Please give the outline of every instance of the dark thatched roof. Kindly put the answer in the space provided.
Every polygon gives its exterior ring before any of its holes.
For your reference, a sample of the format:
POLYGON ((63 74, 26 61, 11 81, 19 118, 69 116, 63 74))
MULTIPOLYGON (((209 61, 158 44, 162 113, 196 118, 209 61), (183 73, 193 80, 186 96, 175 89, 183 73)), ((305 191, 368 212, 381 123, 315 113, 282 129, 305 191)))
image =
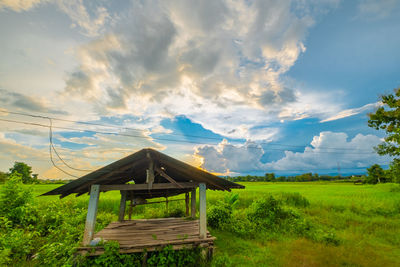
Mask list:
MULTIPOLYGON (((146 184, 146 171, 149 167, 150 161, 153 161, 155 167, 161 169, 170 177, 179 183, 189 182, 200 183, 206 183, 207 189, 218 190, 223 190, 230 191, 231 188, 244 188, 244 186, 234 183, 187 164, 155 150, 147 148, 139 151, 79 178, 71 182, 46 193, 42 195, 62 195, 59 197, 64 197, 73 193, 77 193, 77 196, 89 192, 92 184, 108 185, 123 184, 132 181, 136 184, 146 184)), ((135 197, 150 198, 171 196, 188 192, 192 189, 184 188, 175 188, 173 189, 158 189, 135 191, 135 197)), ((170 183, 168 180, 156 173, 154 183, 170 183)))

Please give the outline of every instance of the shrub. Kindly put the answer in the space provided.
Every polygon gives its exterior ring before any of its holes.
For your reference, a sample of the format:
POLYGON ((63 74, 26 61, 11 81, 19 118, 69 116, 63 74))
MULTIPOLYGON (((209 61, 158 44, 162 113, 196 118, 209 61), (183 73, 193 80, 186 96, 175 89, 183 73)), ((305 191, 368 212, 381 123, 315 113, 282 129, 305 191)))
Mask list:
POLYGON ((4 234, 0 235, 0 247, 2 251, 5 255, 7 258, 7 253, 11 257, 6 261, 10 261, 13 259, 24 260, 31 256, 34 250, 34 238, 38 235, 37 232, 28 232, 21 229, 15 228, 17 229, 12 229, 4 234))
POLYGON ((110 241, 103 244, 104 248, 104 253, 99 256, 91 257, 84 257, 78 258, 77 262, 75 262, 75 265, 85 267, 93 266, 98 267, 109 267, 118 266, 122 267, 133 266, 142 266, 142 254, 119 254, 119 243, 115 241, 110 241))
POLYGON ((308 207, 310 204, 308 200, 299 193, 298 192, 288 193, 287 194, 286 192, 281 194, 283 200, 286 204, 297 207, 308 207))
POLYGON ((278 224, 283 220, 287 218, 289 214, 283 209, 281 204, 278 200, 271 196, 267 197, 267 198, 253 202, 249 208, 247 214, 248 219, 258 225, 265 227, 278 224))
POLYGON ((183 217, 185 216, 185 212, 182 209, 178 208, 174 208, 176 209, 172 209, 170 212, 169 210, 168 217, 183 217))
POLYGON ((216 229, 220 229, 222 228, 224 224, 228 223, 231 219, 232 215, 232 208, 226 203, 220 201, 215 205, 211 206, 211 207, 207 213, 207 222, 209 226, 216 229))
POLYGON ((201 255, 201 248, 192 249, 172 250, 172 246, 165 246, 162 250, 154 252, 149 253, 147 261, 147 265, 150 266, 164 267, 171 266, 204 266, 204 260, 201 255))
POLYGON ((15 173, 10 175, 10 177, 1 189, 0 194, 0 216, 6 217, 12 224, 17 225, 23 225, 31 223, 35 218, 32 204, 33 200, 32 191, 28 188, 24 188, 22 185, 21 175, 15 173))

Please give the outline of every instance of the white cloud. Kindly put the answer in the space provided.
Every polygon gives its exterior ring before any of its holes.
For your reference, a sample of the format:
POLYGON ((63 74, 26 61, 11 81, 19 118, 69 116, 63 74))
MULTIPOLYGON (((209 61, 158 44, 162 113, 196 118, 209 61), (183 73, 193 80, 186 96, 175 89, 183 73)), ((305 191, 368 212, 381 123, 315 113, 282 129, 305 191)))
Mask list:
MULTIPOLYGON (((93 170, 133 153, 145 147, 151 147, 158 150, 164 150, 166 147, 156 142, 148 135, 151 132, 129 131, 120 131, 115 134, 95 134, 92 136, 68 137, 70 138, 62 137, 57 129, 53 129, 53 136, 54 144, 58 152, 67 163, 75 168, 87 170, 93 170), (71 145, 84 145, 84 147, 77 149, 68 148, 64 145, 57 144, 61 142, 67 142, 71 145)), ((26 130, 26 128, 21 129, 17 126, 11 125, 12 128, 6 127, 1 128, 6 132, 14 132, 7 138, 5 133, 0 133, 0 150, 8 153, 0 153, 0 168, 5 171, 12 166, 13 161, 23 161, 34 167, 34 171, 40 174, 39 178, 49 178, 58 179, 62 178, 71 179, 75 178, 67 175, 53 166, 50 160, 48 128, 44 128, 39 130, 26 130)), ((53 158, 57 166, 70 173, 76 176, 80 176, 88 172, 83 172, 72 170, 62 163, 53 151, 53 158)), ((74 134, 80 136, 75 130, 74 134)))
POLYGON ((98 36, 103 33, 107 24, 113 20, 107 10, 104 6, 98 5, 98 3, 81 0, 0 0, 0 9, 10 9, 17 12, 27 11, 37 6, 47 3, 56 4, 60 10, 64 13, 71 19, 71 23, 70 27, 73 28, 77 27, 83 31, 81 33, 89 37, 93 37, 98 36), (90 3, 90 8, 85 7, 90 3))
POLYGON ((42 3, 49 2, 49 0, 0 0, 0 10, 3 9, 7 8, 12 10, 16 12, 26 11, 42 3))
POLYGON ((240 173, 263 169, 263 164, 259 161, 264 153, 264 151, 261 146, 251 142, 248 142, 243 145, 235 145, 229 144, 225 139, 217 146, 209 146, 209 145, 197 147, 194 156, 202 159, 202 163, 201 167, 211 172, 227 174, 239 172, 240 173))
POLYGON ((359 134, 350 140, 346 133, 322 132, 317 136, 315 136, 309 146, 306 147, 303 152, 294 152, 287 150, 281 159, 272 162, 262 163, 263 154, 276 153, 275 149, 269 151, 267 145, 264 149, 260 144, 254 143, 247 143, 243 145, 234 145, 230 144, 225 141, 216 146, 201 146, 196 149, 194 156, 200 158, 202 162, 202 167, 210 171, 221 173, 245 173, 257 171, 269 172, 278 171, 289 171, 293 170, 300 171, 314 171, 318 169, 336 169, 339 163, 341 168, 365 167, 375 163, 382 164, 388 164, 390 158, 378 156, 374 151, 372 147, 382 142, 381 138, 373 135, 365 135, 359 134))
MULTIPOLYGON (((132 113, 142 116, 150 115, 164 117, 171 117, 184 114, 195 122, 215 132, 228 136, 235 132, 237 137, 256 139, 251 130, 270 121, 282 119, 278 116, 286 105, 296 103, 303 97, 301 92, 285 86, 281 78, 296 61, 300 54, 305 52, 304 39, 307 31, 314 23, 313 16, 317 16, 321 11, 316 7, 311 8, 308 4, 300 5, 287 0, 283 1, 222 1, 172 1, 168 2, 154 1, 133 3, 131 8, 119 16, 119 20, 112 31, 100 38, 77 49, 77 58, 81 64, 67 77, 65 92, 71 96, 79 98, 83 96, 104 112, 132 113)), ((317 5, 322 8, 336 7, 336 4, 322 2, 317 5)), ((290 111, 285 119, 298 119, 298 114, 290 111)))
POLYGON ((105 26, 111 19, 110 15, 105 7, 101 6, 92 7, 92 16, 88 11, 85 5, 83 0, 58 0, 58 5, 61 10, 70 17, 72 23, 72 28, 76 27, 77 24, 83 31, 82 33, 90 37, 94 37, 97 36, 104 31, 105 26))
POLYGON ((368 166, 375 163, 382 164, 386 164, 390 161, 388 157, 381 157, 374 152, 373 147, 382 142, 382 139, 373 135, 366 135, 358 134, 352 139, 348 139, 348 135, 345 133, 321 132, 319 136, 314 136, 310 146, 306 147, 304 152, 296 152, 286 151, 283 158, 274 162, 268 163, 264 166, 268 169, 279 170, 328 169, 337 167, 339 163, 341 168, 351 168, 355 166, 360 167, 368 166))
POLYGON ((355 108, 343 110, 338 113, 335 115, 327 118, 320 121, 321 123, 326 122, 337 120, 356 115, 362 112, 376 108, 382 105, 381 101, 376 103, 370 103, 358 108, 355 108))

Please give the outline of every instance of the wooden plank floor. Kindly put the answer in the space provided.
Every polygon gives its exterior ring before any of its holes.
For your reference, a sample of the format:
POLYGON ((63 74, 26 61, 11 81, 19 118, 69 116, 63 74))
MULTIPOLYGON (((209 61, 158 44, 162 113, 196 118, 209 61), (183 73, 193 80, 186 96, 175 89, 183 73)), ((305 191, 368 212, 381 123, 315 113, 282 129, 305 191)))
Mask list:
MULTIPOLYGON (((207 238, 203 239, 199 238, 199 220, 187 220, 180 218, 162 218, 160 219, 145 219, 110 223, 107 227, 95 234, 94 238, 101 238, 105 240, 114 240, 119 242, 121 251, 123 253, 139 252, 144 250, 151 251, 166 245, 172 245, 174 249, 180 249, 184 247, 189 247, 198 246, 207 247, 212 246, 215 239, 207 231, 207 238)), ((95 249, 101 252, 101 248, 97 247, 82 247, 77 249, 80 251, 87 251, 95 249)), ((98 254, 102 253, 94 253, 98 254)))

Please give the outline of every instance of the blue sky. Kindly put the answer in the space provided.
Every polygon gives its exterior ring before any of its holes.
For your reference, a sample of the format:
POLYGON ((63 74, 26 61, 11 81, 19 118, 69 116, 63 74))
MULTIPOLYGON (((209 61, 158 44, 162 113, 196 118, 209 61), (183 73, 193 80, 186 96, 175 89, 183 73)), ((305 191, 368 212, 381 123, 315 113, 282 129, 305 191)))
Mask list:
MULTIPOLYGON (((145 147, 152 147, 186 162, 220 175, 261 174, 272 172, 283 175, 311 172, 336 174, 363 173, 367 166, 376 163, 387 166, 391 159, 377 155, 372 148, 382 141, 383 133, 367 127, 367 115, 379 106, 379 96, 391 92, 400 85, 399 51, 400 43, 400 2, 395 0, 326 1, 179 1, 155 1, 19 0, 2 0, 0 4, 0 120, 0 169, 6 171, 16 160, 28 162, 42 178, 72 178, 51 164, 49 150, 49 129, 51 117, 53 141, 57 151, 69 165, 82 170, 95 169, 145 147), (25 124, 3 120, 29 123, 25 124)), ((51 152, 58 167, 75 176, 87 173, 70 169, 51 152)))

